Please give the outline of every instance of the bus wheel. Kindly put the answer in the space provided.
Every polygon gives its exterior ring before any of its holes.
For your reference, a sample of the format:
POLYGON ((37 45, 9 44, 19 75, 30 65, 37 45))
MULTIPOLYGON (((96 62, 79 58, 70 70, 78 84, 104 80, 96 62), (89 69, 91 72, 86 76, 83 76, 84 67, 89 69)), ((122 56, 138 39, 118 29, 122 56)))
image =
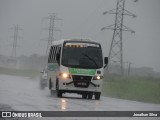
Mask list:
POLYGON ((62 97, 62 93, 59 89, 59 86, 58 79, 56 79, 56 87, 57 97, 62 97))
POLYGON ((93 93, 88 93, 88 99, 92 99, 93 93))
POLYGON ((62 97, 62 92, 58 90, 57 93, 57 97, 62 97))
POLYGON ((82 99, 86 99, 87 98, 87 94, 85 93, 82 94, 82 99))
POLYGON ((97 92, 96 94, 95 92, 95 99, 98 100, 100 99, 101 92, 97 92))
POLYGON ((58 79, 56 77, 56 90, 59 90, 58 79))

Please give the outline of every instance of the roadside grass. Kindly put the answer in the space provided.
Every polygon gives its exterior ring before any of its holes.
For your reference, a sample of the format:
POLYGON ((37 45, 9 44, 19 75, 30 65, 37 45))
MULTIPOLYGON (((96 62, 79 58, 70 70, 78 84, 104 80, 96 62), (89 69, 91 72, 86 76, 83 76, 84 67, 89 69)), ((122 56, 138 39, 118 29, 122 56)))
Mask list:
POLYGON ((105 96, 108 96, 116 98, 131 100, 145 102, 160 104, 160 78, 147 77, 133 76, 127 77, 123 77, 116 75, 109 75, 104 79, 103 86, 103 90, 102 94, 105 96))
POLYGON ((0 74, 4 74, 8 75, 19 76, 30 77, 28 78, 32 79, 36 77, 40 74, 37 70, 25 69, 18 69, 4 68, 0 67, 0 74))

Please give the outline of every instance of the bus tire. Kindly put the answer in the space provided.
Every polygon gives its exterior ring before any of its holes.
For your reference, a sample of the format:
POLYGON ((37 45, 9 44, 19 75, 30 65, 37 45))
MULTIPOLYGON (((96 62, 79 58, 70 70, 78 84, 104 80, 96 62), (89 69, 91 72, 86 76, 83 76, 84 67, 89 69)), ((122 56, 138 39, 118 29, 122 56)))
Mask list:
POLYGON ((88 99, 92 99, 93 93, 88 93, 88 99))
POLYGON ((58 78, 56 78, 56 87, 57 97, 62 97, 62 93, 59 89, 59 85, 58 78))
POLYGON ((57 93, 57 97, 62 97, 62 92, 58 90, 57 93))
POLYGON ((82 94, 82 99, 86 99, 87 98, 87 94, 85 93, 82 94))
POLYGON ((56 78, 56 90, 59 90, 59 87, 58 78, 56 78))
POLYGON ((101 92, 97 92, 96 94, 95 92, 95 100, 99 100, 100 98, 101 92))

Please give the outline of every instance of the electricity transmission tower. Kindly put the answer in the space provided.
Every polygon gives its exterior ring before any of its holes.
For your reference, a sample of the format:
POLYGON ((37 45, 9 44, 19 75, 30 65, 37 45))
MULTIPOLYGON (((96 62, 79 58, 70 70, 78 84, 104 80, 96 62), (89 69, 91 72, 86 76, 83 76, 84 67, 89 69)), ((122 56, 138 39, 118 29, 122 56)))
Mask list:
POLYGON ((18 43, 18 39, 20 39, 19 32, 19 30, 24 30, 22 29, 17 25, 16 25, 12 28, 10 28, 14 31, 13 40, 12 49, 11 56, 9 62, 10 62, 16 66, 17 60, 16 56, 17 58, 17 47, 20 46, 16 43, 18 43))
POLYGON ((47 28, 49 31, 48 38, 47 43, 48 41, 47 45, 46 54, 48 57, 50 46, 51 48, 52 43, 54 40, 54 31, 62 31, 58 29, 55 27, 55 21, 58 20, 62 20, 62 19, 55 17, 57 16, 53 13, 48 16, 50 17, 45 17, 45 19, 49 19, 49 27, 47 28))
MULTIPOLYGON (((112 63, 116 64, 115 63, 120 65, 120 74, 122 75, 124 74, 123 61, 123 49, 122 32, 125 31, 130 31, 131 33, 135 33, 135 32, 126 26, 124 25, 123 24, 124 19, 124 15, 133 16, 131 17, 136 17, 136 15, 132 13, 127 10, 125 10, 125 0, 117 0, 117 5, 116 9, 111 9, 113 10, 103 12, 103 15, 108 14, 115 14, 115 24, 108 26, 102 28, 101 30, 109 29, 114 31, 113 34, 112 40, 109 53, 109 63, 107 67, 107 69, 110 69, 112 63)), ((138 0, 134 1, 137 2, 137 1, 138 0)))
POLYGON ((57 15, 55 13, 51 13, 51 14, 48 15, 50 16, 43 18, 45 19, 49 19, 49 27, 43 29, 48 30, 49 30, 49 32, 47 42, 46 54, 45 57, 46 57, 44 61, 44 68, 45 68, 47 63, 49 52, 51 46, 53 41, 55 40, 54 36, 54 34, 55 36, 54 31, 61 31, 61 30, 55 27, 55 21, 59 20, 63 20, 55 16, 57 15))

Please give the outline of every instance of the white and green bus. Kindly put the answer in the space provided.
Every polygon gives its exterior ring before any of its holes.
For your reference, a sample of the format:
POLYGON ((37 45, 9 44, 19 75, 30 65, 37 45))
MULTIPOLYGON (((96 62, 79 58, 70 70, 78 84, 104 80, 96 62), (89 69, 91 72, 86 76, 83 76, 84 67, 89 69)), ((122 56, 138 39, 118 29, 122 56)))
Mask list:
POLYGON ((102 48, 100 44, 100 43, 91 41, 86 39, 69 39, 71 40, 66 40, 54 41, 50 49, 48 60, 48 70, 49 88, 52 94, 56 91, 58 97, 62 97, 63 92, 64 93, 76 93, 82 95, 82 98, 87 99, 92 99, 93 94, 97 100, 101 98, 100 97, 102 89, 103 76, 104 66, 108 64, 108 57, 103 58, 102 52, 102 48))

